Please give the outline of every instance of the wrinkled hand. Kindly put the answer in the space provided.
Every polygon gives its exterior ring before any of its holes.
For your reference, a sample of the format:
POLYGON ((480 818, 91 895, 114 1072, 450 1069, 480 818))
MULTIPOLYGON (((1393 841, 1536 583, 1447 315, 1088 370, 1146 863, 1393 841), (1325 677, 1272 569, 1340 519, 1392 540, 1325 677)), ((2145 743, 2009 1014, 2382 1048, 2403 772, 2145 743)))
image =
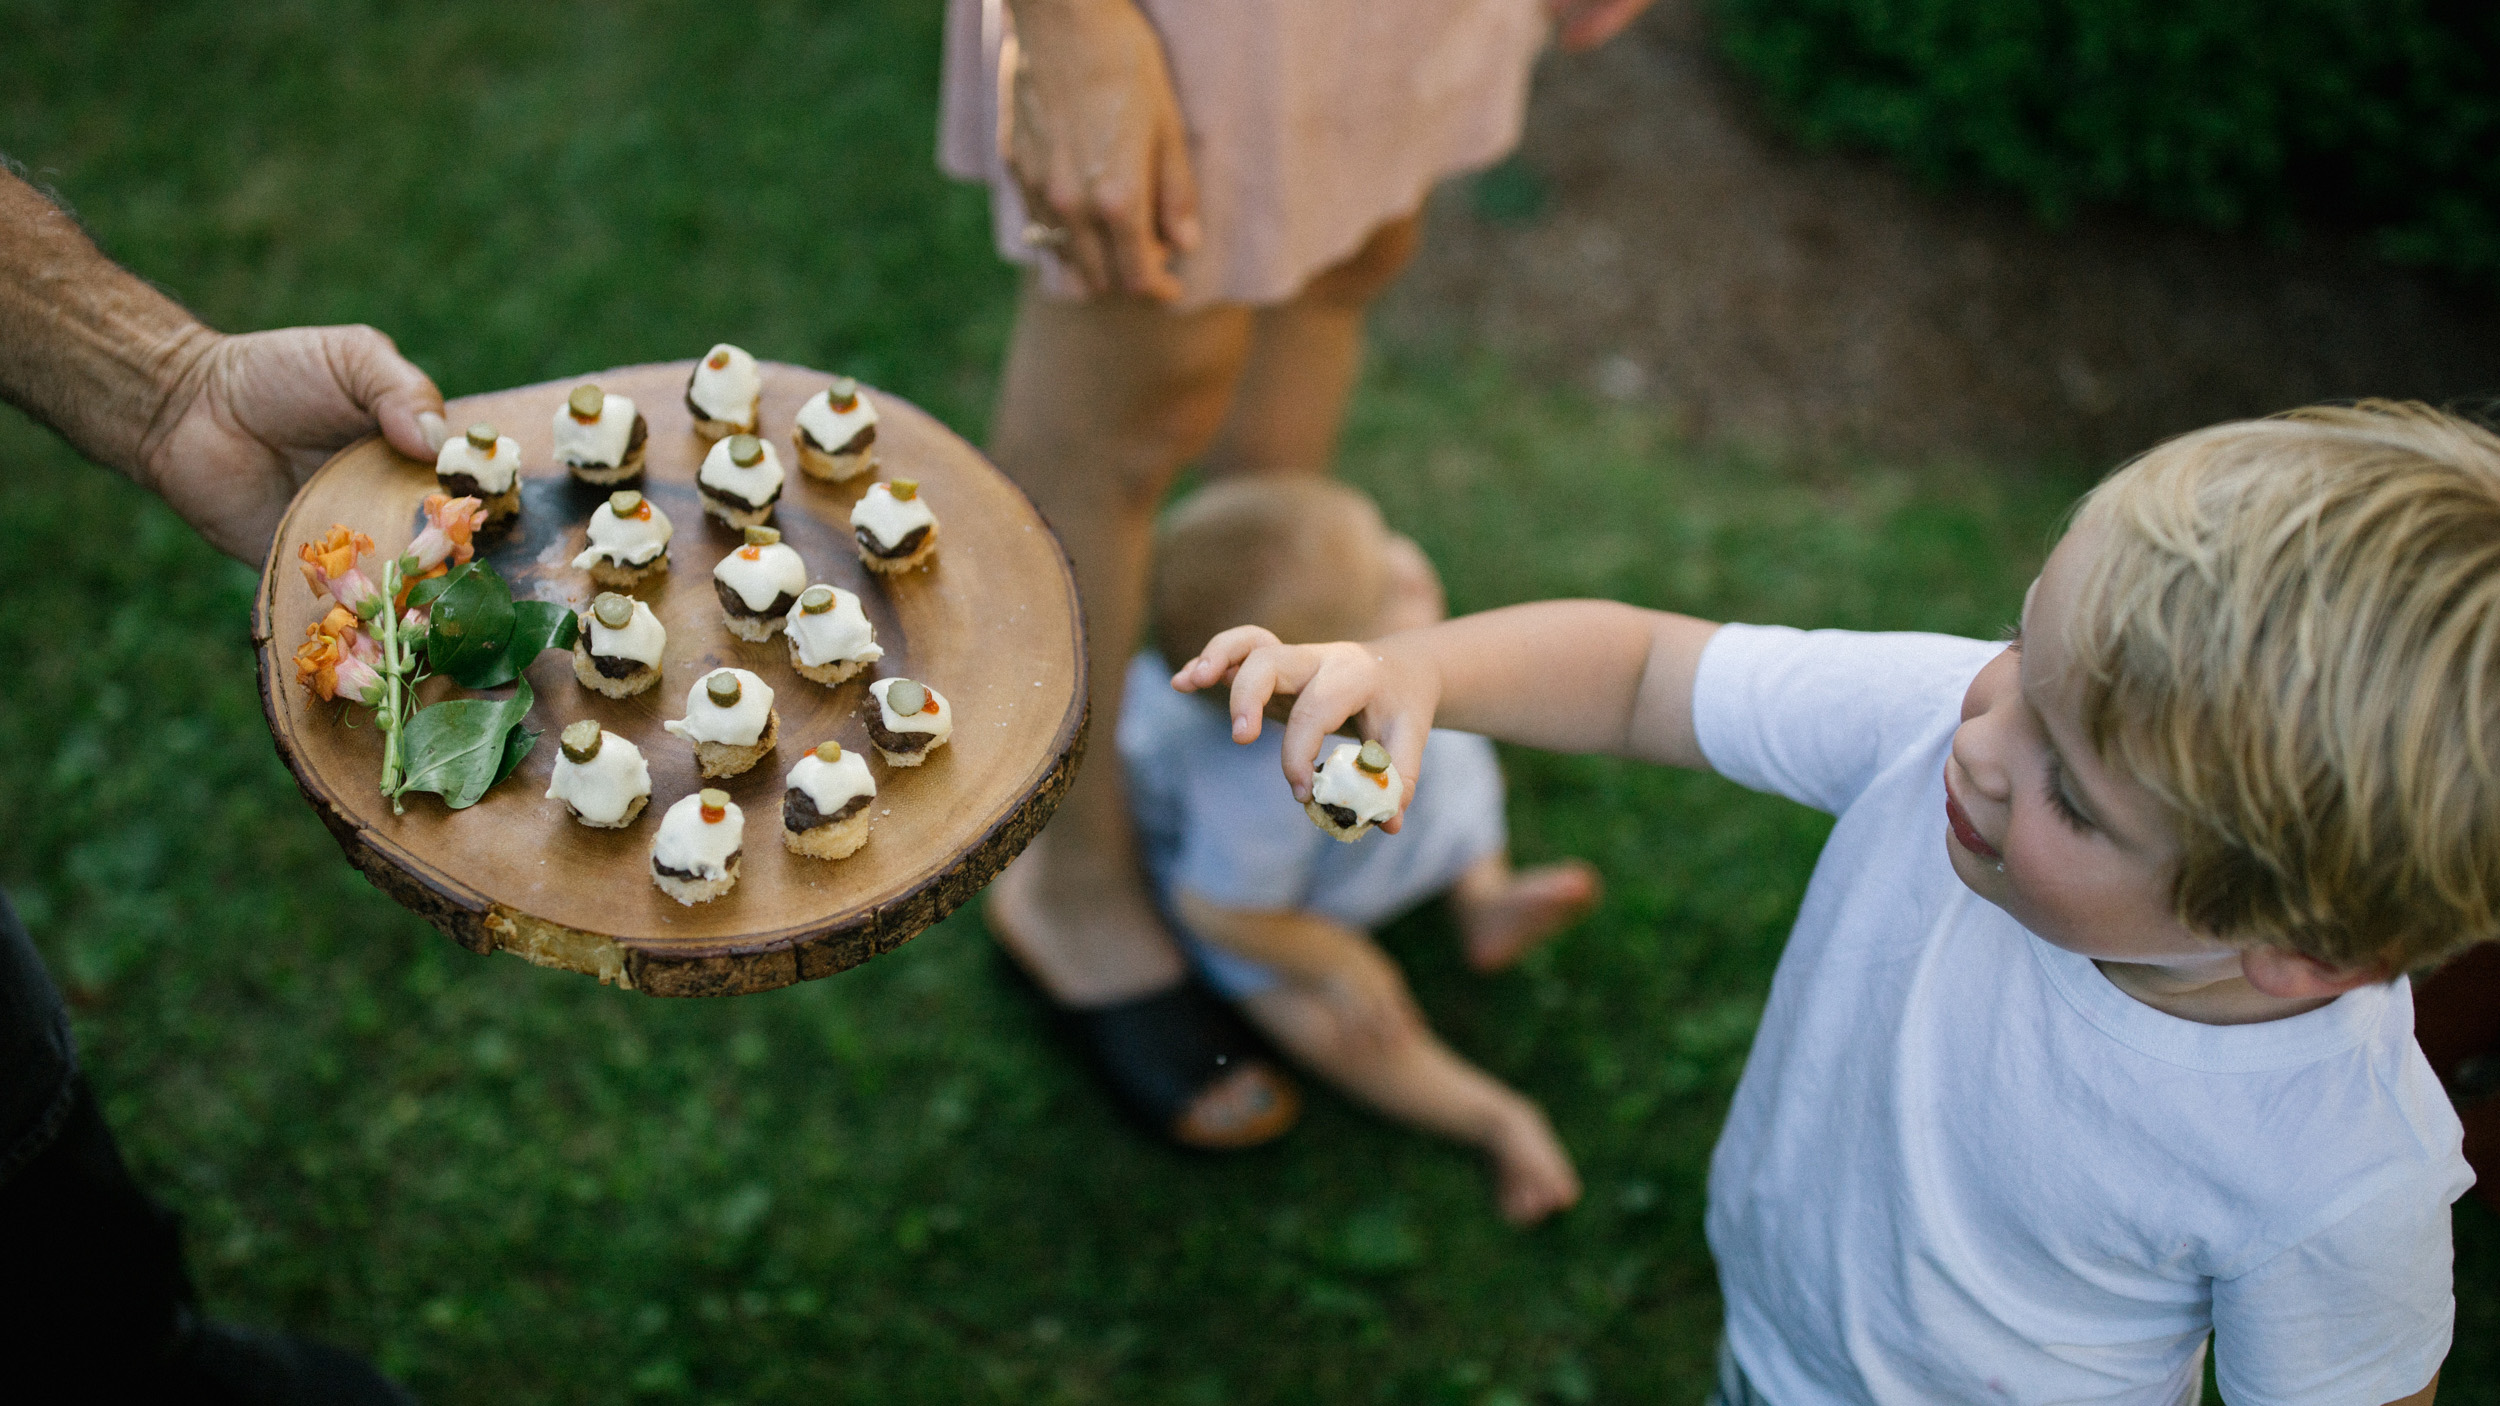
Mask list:
POLYGON ((1652 0, 1547 0, 1547 8, 1557 27, 1557 42, 1566 52, 1581 52, 1600 46, 1629 26, 1650 4, 1652 0))
POLYGON ((1232 735, 1237 744, 1255 741, 1262 731, 1261 720, 1277 699, 1293 697, 1282 742, 1282 768, 1297 800, 1308 802, 1322 744, 1351 719, 1359 722, 1358 736, 1383 742, 1405 783, 1399 815, 1379 828, 1396 834, 1415 792, 1424 747, 1439 700, 1438 680, 1429 669, 1402 660, 1382 644, 1285 645, 1261 626, 1239 626, 1219 634, 1172 677, 1177 691, 1191 692, 1229 681, 1232 735))
POLYGON ((1027 0, 1014 6, 1019 54, 1013 76, 1008 165, 1034 222, 1065 234, 1057 253, 1095 296, 1116 292, 1168 302, 1182 293, 1170 260, 1198 244, 1197 198, 1183 121, 1158 36, 1130 0, 1027 0))
POLYGON ((219 337, 192 364, 174 391, 162 422, 170 427, 145 453, 138 477, 221 551, 253 565, 264 560, 277 525, 297 489, 334 452, 377 428, 399 453, 430 461, 445 436, 441 394, 426 375, 401 357, 389 337, 365 325, 285 329, 219 337))

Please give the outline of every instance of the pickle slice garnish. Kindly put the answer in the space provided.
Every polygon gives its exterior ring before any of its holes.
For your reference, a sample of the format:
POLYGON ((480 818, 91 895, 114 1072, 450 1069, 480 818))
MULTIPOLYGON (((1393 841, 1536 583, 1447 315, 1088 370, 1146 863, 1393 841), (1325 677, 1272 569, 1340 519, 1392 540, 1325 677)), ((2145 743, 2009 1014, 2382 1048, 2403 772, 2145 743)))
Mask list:
POLYGON ((593 759, 600 752, 603 736, 600 726, 595 720, 581 719, 567 726, 560 736, 560 745, 563 757, 577 764, 585 763, 593 759))
POLYGON ((632 621, 634 602, 630 597, 615 592, 603 592, 594 599, 592 611, 595 620, 601 625, 612 630, 622 630, 632 621))

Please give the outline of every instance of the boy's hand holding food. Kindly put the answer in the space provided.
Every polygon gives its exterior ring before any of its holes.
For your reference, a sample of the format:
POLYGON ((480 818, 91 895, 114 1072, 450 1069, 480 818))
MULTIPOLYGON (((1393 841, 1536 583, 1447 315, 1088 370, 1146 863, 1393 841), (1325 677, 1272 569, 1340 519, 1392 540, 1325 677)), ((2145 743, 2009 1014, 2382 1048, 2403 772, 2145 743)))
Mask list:
MULTIPOLYGON (((1364 644, 1285 645, 1262 626, 1240 626, 1213 637, 1202 653, 1175 673, 1172 686, 1187 693, 1229 681, 1233 739, 1240 744, 1257 740, 1272 702, 1292 697, 1282 747, 1282 766, 1296 799, 1308 803, 1322 745, 1351 719, 1359 719, 1361 736, 1386 745, 1403 783, 1399 810, 1411 803, 1423 747, 1439 700, 1440 682, 1427 651, 1390 651, 1387 642, 1364 644)), ((1379 826, 1390 834, 1402 828, 1402 813, 1379 826)))
POLYGON ((1241 626, 1217 635, 1173 676, 1173 687, 1187 693, 1229 681, 1233 740, 1253 742, 1277 699, 1292 697, 1282 749, 1282 765, 1297 800, 1309 801, 1312 774, 1325 738, 1355 719, 1361 736, 1382 742, 1405 782, 1404 802, 1411 802, 1426 736, 1435 723, 1549 751, 1606 753, 1707 770, 1692 725, 1692 688, 1702 650, 1718 627, 1711 622, 1604 601, 1557 601, 1501 608, 1360 644, 1285 645, 1263 627, 1241 626))

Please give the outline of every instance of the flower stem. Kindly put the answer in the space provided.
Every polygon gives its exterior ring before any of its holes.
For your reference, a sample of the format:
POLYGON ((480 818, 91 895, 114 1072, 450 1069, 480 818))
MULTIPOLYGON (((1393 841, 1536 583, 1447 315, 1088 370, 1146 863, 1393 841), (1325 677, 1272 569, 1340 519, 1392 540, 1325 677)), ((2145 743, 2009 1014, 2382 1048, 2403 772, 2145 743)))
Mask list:
POLYGON ((406 718, 408 653, 402 640, 397 603, 401 581, 400 565, 396 559, 383 563, 381 590, 382 606, 377 612, 382 656, 383 691, 378 718, 385 742, 380 790, 391 800, 395 814, 404 813, 403 724, 406 718))

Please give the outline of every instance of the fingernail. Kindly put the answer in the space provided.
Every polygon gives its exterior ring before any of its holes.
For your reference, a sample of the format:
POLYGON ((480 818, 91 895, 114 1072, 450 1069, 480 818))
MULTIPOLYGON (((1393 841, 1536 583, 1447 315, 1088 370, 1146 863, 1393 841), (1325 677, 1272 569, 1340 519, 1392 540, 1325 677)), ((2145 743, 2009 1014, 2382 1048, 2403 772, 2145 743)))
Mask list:
POLYGON ((421 411, 417 417, 418 427, 430 450, 438 452, 449 437, 448 423, 441 414, 431 411, 421 411))

